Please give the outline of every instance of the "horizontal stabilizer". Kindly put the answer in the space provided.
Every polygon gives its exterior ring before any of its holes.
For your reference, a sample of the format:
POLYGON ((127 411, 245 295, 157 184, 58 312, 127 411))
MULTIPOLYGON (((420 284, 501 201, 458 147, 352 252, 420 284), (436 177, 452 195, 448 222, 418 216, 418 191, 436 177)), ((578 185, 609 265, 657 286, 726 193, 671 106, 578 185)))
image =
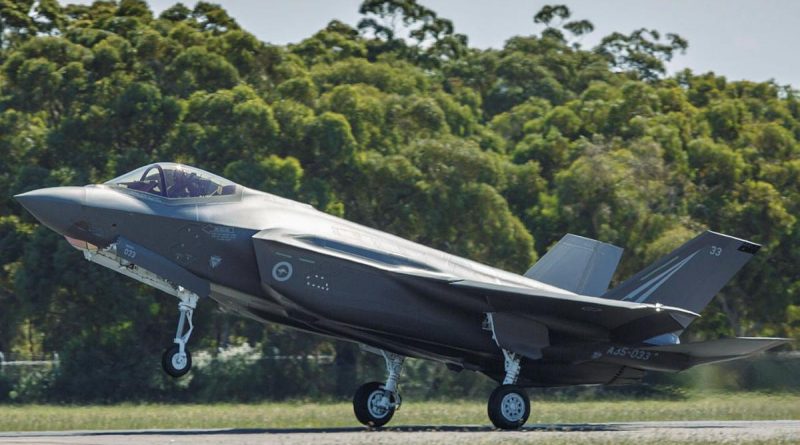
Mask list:
POLYGON ((791 339, 783 338, 749 337, 740 337, 738 338, 729 338, 693 343, 646 347, 641 349, 658 352, 682 354, 688 356, 690 366, 736 359, 746 357, 792 341, 791 339))
POLYGON ((599 296, 605 293, 621 257, 623 249, 612 245, 591 239, 571 234, 567 234, 525 273, 526 277, 582 295, 599 296))
POLYGON ((605 294, 604 298, 642 303, 659 304, 682 308, 694 312, 699 313, 721 289, 752 257, 759 249, 759 245, 723 234, 708 231, 689 241, 605 294))

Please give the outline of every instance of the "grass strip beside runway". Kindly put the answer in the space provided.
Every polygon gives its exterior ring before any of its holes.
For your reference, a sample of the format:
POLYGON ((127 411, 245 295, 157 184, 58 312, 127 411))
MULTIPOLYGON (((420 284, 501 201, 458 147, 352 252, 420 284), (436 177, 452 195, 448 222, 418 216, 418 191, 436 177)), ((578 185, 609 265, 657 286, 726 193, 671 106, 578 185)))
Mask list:
MULTIPOLYGON (((287 402, 283 403, 193 405, 181 404, 129 404, 101 406, 7 405, 0 405, 0 431, 87 430, 118 429, 225 428, 317 428, 357 426, 350 403, 287 402)), ((528 423, 587 423, 643 421, 722 420, 800 420, 800 394, 776 395, 743 393, 694 395, 682 400, 548 401, 532 400, 532 414, 528 423)), ((390 426, 413 425, 488 425, 485 403, 471 401, 450 402, 406 402, 391 422, 390 426)))

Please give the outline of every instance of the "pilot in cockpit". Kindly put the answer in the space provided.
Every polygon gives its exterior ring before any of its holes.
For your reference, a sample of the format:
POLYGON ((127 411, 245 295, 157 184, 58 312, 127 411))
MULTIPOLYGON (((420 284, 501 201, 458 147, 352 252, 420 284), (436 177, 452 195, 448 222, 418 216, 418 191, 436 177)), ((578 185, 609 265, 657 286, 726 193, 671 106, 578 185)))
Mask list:
POLYGON ((193 167, 172 163, 158 163, 143 167, 111 180, 105 184, 120 187, 166 198, 195 198, 234 195, 237 187, 233 182, 193 167))
POLYGON ((173 172, 173 185, 167 189, 167 196, 171 198, 178 198, 203 196, 203 188, 200 182, 202 180, 193 172, 188 172, 181 169, 175 169, 173 172))

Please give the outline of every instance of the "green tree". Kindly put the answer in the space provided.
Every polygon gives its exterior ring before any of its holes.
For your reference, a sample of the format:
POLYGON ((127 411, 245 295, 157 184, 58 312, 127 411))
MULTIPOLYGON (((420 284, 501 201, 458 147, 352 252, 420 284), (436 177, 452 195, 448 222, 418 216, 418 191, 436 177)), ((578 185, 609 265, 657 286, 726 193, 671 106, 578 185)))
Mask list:
MULTIPOLYGON (((355 379, 382 378, 382 362, 360 355, 349 345, 275 326, 264 326, 205 307, 196 312, 195 350, 207 352, 191 383, 176 385, 159 376, 155 345, 169 344, 175 321, 174 300, 88 263, 58 235, 41 227, 11 196, 40 187, 97 183, 157 160, 184 162, 224 175, 244 185, 314 205, 321 210, 476 260, 521 273, 566 232, 597 238, 628 249, 615 279, 623 279, 704 229, 718 230, 763 244, 762 249, 721 293, 685 335, 689 338, 714 338, 724 335, 797 335, 797 309, 800 305, 800 231, 796 216, 800 214, 800 101, 795 90, 770 82, 732 81, 713 73, 694 74, 689 68, 668 77, 664 64, 688 47, 683 38, 647 29, 607 35, 596 49, 583 49, 579 42, 594 27, 563 5, 546 5, 534 15, 536 34, 510 37, 501 49, 471 48, 452 22, 414 0, 368 0, 361 4, 362 21, 354 28, 335 20, 298 43, 270 46, 240 27, 222 6, 200 1, 191 8, 177 3, 156 17, 143 0, 116 0, 62 6, 51 0, 0 0, 0 247, 0 351, 61 352, 60 374, 45 376, 21 401, 65 402, 135 400, 249 400, 348 394, 355 379), (254 360, 267 355, 290 355, 297 351, 335 355, 333 369, 310 360, 254 360), (286 385, 298 376, 314 385, 286 385)), ((433 364, 412 364, 407 372, 432 394, 451 387, 460 397, 486 389, 476 377, 452 376, 433 364)))
MULTIPOLYGON (((542 36, 556 39, 562 41, 566 41, 564 29, 575 37, 580 37, 593 31, 594 27, 593 23, 587 20, 579 20, 567 21, 571 16, 571 10, 565 5, 544 5, 533 18, 534 23, 544 25, 545 29, 542 32, 542 36), (557 23, 553 21, 559 19, 557 23)), ((573 46, 580 47, 576 42, 573 46)))
POLYGON ((243 158, 252 159, 274 151, 279 130, 271 107, 248 86, 241 85, 229 90, 221 90, 214 92, 197 91, 186 101, 186 113, 173 135, 167 153, 178 159, 182 158, 207 165, 220 171, 232 161, 243 158))
POLYGON ((653 81, 666 73, 665 62, 670 62, 676 52, 684 53, 688 47, 688 41, 675 33, 668 33, 664 36, 666 41, 662 41, 660 32, 652 29, 640 28, 627 35, 616 32, 603 38, 595 50, 600 54, 606 56, 613 67, 623 70, 637 73, 641 79, 653 81))
POLYGON ((375 38, 370 47, 373 57, 385 52, 394 52, 426 66, 438 66, 441 61, 458 59, 466 52, 467 36, 455 33, 452 21, 439 17, 437 13, 413 0, 365 0, 358 11, 365 16, 358 24, 358 28, 375 38), (405 41, 405 34, 416 43, 410 48, 405 41))

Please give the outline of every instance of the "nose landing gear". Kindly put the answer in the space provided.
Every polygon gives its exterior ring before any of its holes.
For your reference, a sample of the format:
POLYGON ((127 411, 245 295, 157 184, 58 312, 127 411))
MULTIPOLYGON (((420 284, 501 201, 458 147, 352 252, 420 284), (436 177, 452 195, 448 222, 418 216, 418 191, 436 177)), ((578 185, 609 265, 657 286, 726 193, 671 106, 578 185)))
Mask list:
POLYGON ((405 357, 385 351, 381 351, 386 363, 388 374, 386 383, 376 382, 368 382, 357 389, 353 400, 354 412, 359 422, 367 426, 375 428, 381 427, 390 421, 394 413, 400 406, 402 402, 397 385, 405 357))
POLYGON ((193 311, 196 307, 198 296, 188 292, 179 296, 181 300, 179 304, 179 319, 173 346, 169 347, 164 353, 162 357, 162 366, 165 372, 169 375, 176 378, 181 377, 187 373, 191 369, 192 363, 191 355, 186 346, 193 330, 192 317, 193 311))

